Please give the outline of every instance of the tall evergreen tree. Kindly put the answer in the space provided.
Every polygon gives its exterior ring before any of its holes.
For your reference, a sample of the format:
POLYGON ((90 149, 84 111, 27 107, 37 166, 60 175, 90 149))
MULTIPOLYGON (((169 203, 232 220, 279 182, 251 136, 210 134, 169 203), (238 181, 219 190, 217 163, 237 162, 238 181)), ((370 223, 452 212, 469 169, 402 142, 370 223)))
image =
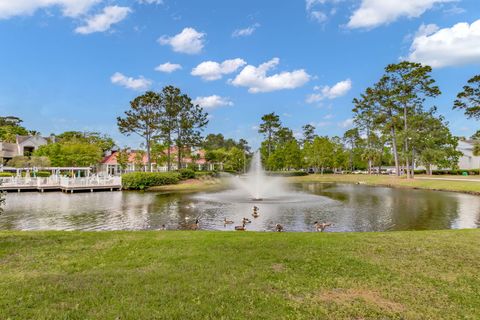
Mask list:
POLYGON ((276 133, 281 127, 281 123, 278 114, 277 116, 274 112, 261 117, 262 122, 259 127, 258 133, 264 134, 266 139, 267 149, 267 158, 269 157, 272 151, 273 145, 273 139, 276 133))

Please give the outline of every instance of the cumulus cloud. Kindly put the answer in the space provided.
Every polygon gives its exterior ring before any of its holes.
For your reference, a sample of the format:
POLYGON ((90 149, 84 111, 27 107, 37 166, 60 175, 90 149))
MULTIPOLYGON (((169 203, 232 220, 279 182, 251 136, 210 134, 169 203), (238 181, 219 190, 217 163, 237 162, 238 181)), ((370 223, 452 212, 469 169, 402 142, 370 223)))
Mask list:
POLYGON ((229 74, 235 72, 239 68, 245 65, 246 63, 243 59, 238 58, 234 59, 226 60, 221 63, 216 62, 212 61, 206 61, 201 63, 197 66, 191 71, 191 75, 196 76, 200 76, 203 80, 210 81, 221 79, 223 75, 229 74))
POLYGON ((320 91, 317 93, 311 94, 306 98, 307 103, 312 103, 321 101, 325 99, 329 99, 331 100, 343 96, 349 92, 352 87, 352 82, 349 78, 345 80, 341 81, 332 86, 322 86, 324 87, 315 86, 313 90, 320 91))
POLYGON ((111 26, 125 19, 127 15, 131 12, 131 9, 127 7, 109 6, 104 8, 102 13, 98 14, 86 19, 86 25, 78 27, 75 30, 76 33, 84 34, 88 34, 96 32, 104 32, 110 29, 111 26))
POLYGON ((279 58, 273 58, 273 59, 256 67, 252 65, 247 65, 230 83, 235 86, 247 87, 249 92, 252 93, 268 92, 287 89, 293 89, 302 86, 309 81, 311 76, 303 69, 296 70, 289 72, 282 72, 268 76, 267 72, 274 68, 279 64, 280 60, 279 58))
POLYGON ((182 67, 180 64, 176 64, 168 62, 161 64, 156 67, 155 70, 160 72, 171 73, 178 70, 182 69, 182 67))
POLYGON ((193 103, 199 105, 204 108, 209 109, 224 106, 231 106, 234 104, 233 103, 229 98, 223 97, 216 95, 210 95, 212 96, 198 97, 192 101, 194 102, 193 103))
POLYGON ((70 17, 77 17, 86 13, 96 4, 100 3, 102 0, 0 0, 0 19, 7 19, 14 16, 31 15, 40 9, 45 9, 53 7, 59 7, 62 11, 62 15, 70 17))
POLYGON ((436 25, 422 26, 412 42, 408 59, 438 68, 447 66, 462 65, 472 63, 480 63, 480 19, 470 24, 464 22, 455 24, 450 28, 439 29, 436 25))
POLYGON ((237 29, 232 33, 232 37, 244 37, 252 35, 259 26, 260 28, 260 24, 258 23, 256 23, 244 29, 237 29))
POLYGON ((205 38, 206 34, 198 31, 193 28, 184 28, 180 33, 176 35, 171 37, 164 35, 157 40, 162 45, 170 45, 175 52, 190 54, 197 54, 201 52, 204 46, 205 38))
POLYGON ((138 78, 128 77, 119 72, 117 72, 112 75, 110 79, 113 84, 116 84, 124 87, 130 89, 138 91, 144 90, 148 88, 152 83, 151 81, 141 76, 138 78))
POLYGON ((373 28, 396 21, 401 17, 416 18, 420 16, 428 10, 434 7, 434 5, 444 3, 456 1, 457 0, 374 0, 362 0, 359 8, 353 12, 347 25, 350 28, 373 28))
POLYGON ((350 119, 347 119, 337 124, 341 127, 344 128, 348 128, 352 126, 354 122, 354 119, 352 118, 348 118, 350 119))

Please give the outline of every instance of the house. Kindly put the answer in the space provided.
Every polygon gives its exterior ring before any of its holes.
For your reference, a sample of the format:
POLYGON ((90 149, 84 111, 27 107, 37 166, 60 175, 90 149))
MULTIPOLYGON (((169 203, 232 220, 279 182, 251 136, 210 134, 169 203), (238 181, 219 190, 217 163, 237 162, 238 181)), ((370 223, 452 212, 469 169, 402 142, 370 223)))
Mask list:
POLYGON ((4 165, 8 161, 17 156, 30 156, 37 149, 41 146, 48 144, 48 139, 40 136, 41 135, 28 136, 24 136, 16 135, 16 143, 0 142, 0 159, 4 165))
POLYGON ((474 140, 459 140, 457 150, 463 153, 463 155, 459 158, 458 167, 461 169, 479 169, 480 167, 480 156, 477 156, 473 155, 473 153, 474 145, 476 141, 474 140))
MULTIPOLYGON (((148 168, 148 164, 147 157, 144 151, 132 150, 128 152, 128 159, 126 167, 122 169, 121 165, 118 162, 119 151, 113 151, 102 159, 99 167, 98 172, 103 172, 110 175, 117 175, 123 172, 145 171, 168 172, 167 163, 157 164, 152 159, 151 168, 148 168)), ((209 163, 205 158, 205 151, 200 149, 194 149, 182 159, 181 169, 193 166, 198 170, 205 171, 209 171, 213 170, 213 165, 209 163)), ((170 150, 172 159, 171 170, 177 170, 177 148, 173 146, 170 150)), ((166 150, 162 153, 166 154, 166 150)))

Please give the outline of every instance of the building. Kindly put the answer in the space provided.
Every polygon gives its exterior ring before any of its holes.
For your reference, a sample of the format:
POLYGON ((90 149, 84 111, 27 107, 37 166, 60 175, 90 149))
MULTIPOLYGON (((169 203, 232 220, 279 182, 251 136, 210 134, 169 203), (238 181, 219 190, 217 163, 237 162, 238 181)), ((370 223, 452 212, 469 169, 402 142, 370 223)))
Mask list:
POLYGON ((41 146, 48 144, 48 139, 40 136, 41 135, 27 136, 22 136, 16 135, 16 143, 0 142, 0 159, 3 164, 15 157, 20 156, 30 156, 37 149, 41 146))
MULTIPOLYGON (((124 172, 144 171, 167 172, 168 168, 166 163, 158 164, 152 161, 150 169, 148 165, 147 157, 144 151, 130 150, 132 151, 128 151, 128 161, 126 168, 122 169, 121 165, 118 162, 119 151, 113 151, 102 160, 99 167, 98 172, 102 172, 111 175, 118 175, 124 172)), ((185 156, 182 160, 181 168, 185 168, 194 166, 196 170, 203 171, 209 171, 213 170, 213 164, 210 164, 205 158, 205 150, 197 149, 191 151, 188 156, 185 156)), ((171 165, 171 170, 177 170, 177 148, 172 146, 171 151, 172 162, 171 165)))
POLYGON ((480 156, 477 156, 473 155, 473 151, 475 142, 474 140, 459 140, 457 150, 463 153, 463 154, 459 159, 458 167, 461 169, 479 169, 480 167, 480 156))

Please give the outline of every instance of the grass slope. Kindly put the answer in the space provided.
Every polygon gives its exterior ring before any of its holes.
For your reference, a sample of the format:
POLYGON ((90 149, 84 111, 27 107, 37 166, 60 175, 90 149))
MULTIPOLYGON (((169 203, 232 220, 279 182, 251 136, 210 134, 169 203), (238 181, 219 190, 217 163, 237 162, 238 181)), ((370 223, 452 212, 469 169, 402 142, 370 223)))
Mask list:
POLYGON ((344 175, 325 174, 325 175, 316 174, 306 176, 285 178, 291 183, 314 182, 330 182, 353 183, 359 182, 372 185, 395 187, 412 188, 448 191, 460 192, 474 194, 480 194, 480 179, 477 181, 457 181, 441 180, 441 178, 448 179, 475 179, 472 177, 450 176, 438 176, 438 180, 426 180, 418 179, 423 176, 419 176, 415 179, 407 179, 403 177, 399 177, 382 175, 354 175, 350 174, 344 175))
POLYGON ((430 231, 375 233, 281 233, 189 232, 0 232, 0 319, 302 319, 477 319, 480 314, 480 230, 430 231))

